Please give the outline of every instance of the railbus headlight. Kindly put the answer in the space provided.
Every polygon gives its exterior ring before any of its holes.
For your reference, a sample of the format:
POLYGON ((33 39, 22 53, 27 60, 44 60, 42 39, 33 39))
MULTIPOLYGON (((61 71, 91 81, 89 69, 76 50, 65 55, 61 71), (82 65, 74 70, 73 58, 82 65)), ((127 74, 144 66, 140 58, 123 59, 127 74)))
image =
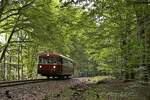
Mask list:
POLYGON ((39 68, 42 68, 42 66, 39 66, 39 68))
POLYGON ((57 66, 53 66, 54 70, 56 67, 57 66))

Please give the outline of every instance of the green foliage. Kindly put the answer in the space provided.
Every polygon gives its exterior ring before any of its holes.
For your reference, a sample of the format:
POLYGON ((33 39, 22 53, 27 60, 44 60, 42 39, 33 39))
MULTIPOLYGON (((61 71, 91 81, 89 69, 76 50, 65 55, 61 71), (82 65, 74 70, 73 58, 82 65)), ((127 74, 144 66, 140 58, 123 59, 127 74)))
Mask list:
MULTIPOLYGON (((14 33, 8 46, 12 48, 16 48, 19 45, 23 46, 22 51, 20 54, 21 58, 20 62, 22 62, 25 67, 25 71, 31 78, 35 71, 36 61, 37 55, 41 52, 46 52, 55 51, 63 54, 72 58, 76 61, 78 66, 78 70, 82 72, 98 71, 102 71, 108 73, 118 73, 123 74, 137 70, 141 66, 149 66, 149 40, 149 10, 149 6, 143 2, 139 2, 138 0, 99 0, 92 2, 85 1, 87 2, 81 1, 75 2, 71 1, 61 2, 58 0, 26 0, 23 2, 12 1, 10 5, 7 1, 5 6, 0 13, 0 34, 5 34, 7 40, 11 33, 14 33), (19 41, 15 44, 11 44, 12 41, 19 41), (31 41, 27 43, 28 42, 18 43, 22 41, 31 41), (79 6, 80 3, 84 5, 79 6), (14 45, 14 47, 11 46, 14 45)), ((2 51, 6 44, 1 43, 2 51)), ((16 51, 10 51, 17 57, 16 51)))

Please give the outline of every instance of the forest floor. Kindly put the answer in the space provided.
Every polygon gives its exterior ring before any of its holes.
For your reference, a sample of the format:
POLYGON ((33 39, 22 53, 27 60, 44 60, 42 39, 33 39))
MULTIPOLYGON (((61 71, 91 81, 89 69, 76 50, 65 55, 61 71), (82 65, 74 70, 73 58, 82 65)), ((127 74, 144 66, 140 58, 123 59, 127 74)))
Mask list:
POLYGON ((65 88, 63 92, 61 94, 53 96, 51 95, 47 96, 44 100, 150 100, 150 84, 144 83, 137 81, 131 81, 125 82, 121 80, 113 79, 109 77, 92 77, 90 78, 81 78, 78 80, 82 81, 82 84, 77 84, 68 88, 65 88), (55 98, 52 98, 53 97, 55 98))
POLYGON ((118 80, 111 77, 103 76, 99 76, 97 77, 89 77, 75 78, 67 80, 51 80, 47 82, 29 84, 18 86, 6 88, 1 88, 0 91, 0 100, 150 100, 150 84, 146 84, 141 82, 136 81, 132 81, 124 82, 122 80, 118 80), (4 92, 9 91, 9 96, 4 92))

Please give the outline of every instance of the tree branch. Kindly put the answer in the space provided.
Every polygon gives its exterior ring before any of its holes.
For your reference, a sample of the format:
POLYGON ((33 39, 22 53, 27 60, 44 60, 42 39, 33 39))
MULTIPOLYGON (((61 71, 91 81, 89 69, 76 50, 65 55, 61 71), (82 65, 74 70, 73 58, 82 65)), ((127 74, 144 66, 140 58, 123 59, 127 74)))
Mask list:
POLYGON ((1 15, 6 14, 11 11, 19 10, 17 11, 19 12, 15 13, 11 14, 0 20, 0 22, 1 22, 7 19, 12 16, 18 15, 21 11, 22 10, 27 7, 34 3, 35 0, 34 0, 31 2, 26 4, 19 8, 15 9, 11 9, 1 14, 1 15))
POLYGON ((12 16, 18 15, 20 13, 18 12, 16 13, 11 14, 0 20, 0 22, 1 22, 7 19, 12 16))
POLYGON ((2 14, 4 10, 4 9, 6 6, 8 2, 8 0, 1 0, 0 11, 0 20, 2 15, 2 14))

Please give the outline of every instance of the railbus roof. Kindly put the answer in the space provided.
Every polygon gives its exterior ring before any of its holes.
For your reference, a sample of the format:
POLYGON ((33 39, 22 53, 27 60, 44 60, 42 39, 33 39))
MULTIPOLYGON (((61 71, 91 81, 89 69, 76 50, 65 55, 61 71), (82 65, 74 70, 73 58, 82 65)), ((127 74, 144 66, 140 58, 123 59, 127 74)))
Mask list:
POLYGON ((63 58, 71 61, 74 62, 74 60, 68 57, 61 55, 59 56, 63 58))
POLYGON ((54 56, 58 56, 71 61, 74 62, 74 60, 68 57, 58 53, 54 52, 50 52, 48 53, 43 53, 39 55, 39 57, 43 57, 54 56))

